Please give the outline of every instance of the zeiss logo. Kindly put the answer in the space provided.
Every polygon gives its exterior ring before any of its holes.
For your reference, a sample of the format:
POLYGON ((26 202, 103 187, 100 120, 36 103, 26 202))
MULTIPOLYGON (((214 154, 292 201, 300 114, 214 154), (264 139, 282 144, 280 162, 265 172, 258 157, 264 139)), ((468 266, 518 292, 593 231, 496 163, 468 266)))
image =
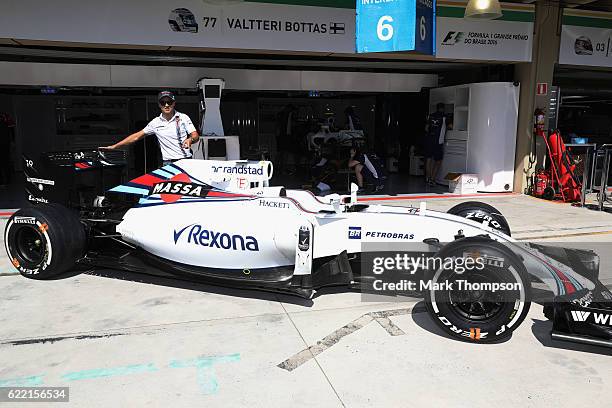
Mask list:
POLYGON ((253 236, 231 235, 227 233, 216 232, 211 230, 206 229, 202 226, 197 224, 191 224, 179 230, 174 230, 174 241, 176 245, 183 235, 188 244, 205 247, 222 249, 226 250, 243 251, 259 251, 259 247, 257 239, 253 236))
POLYGON ((358 240, 361 239, 361 227, 349 227, 348 234, 348 239, 354 239, 358 240))

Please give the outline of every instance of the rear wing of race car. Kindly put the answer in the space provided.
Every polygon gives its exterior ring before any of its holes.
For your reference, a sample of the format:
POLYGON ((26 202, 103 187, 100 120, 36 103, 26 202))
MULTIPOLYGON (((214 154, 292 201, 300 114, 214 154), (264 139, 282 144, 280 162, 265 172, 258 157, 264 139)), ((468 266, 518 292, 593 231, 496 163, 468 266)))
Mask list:
POLYGON ((79 207, 86 203, 91 205, 97 196, 102 196, 108 187, 121 183, 126 162, 126 153, 119 150, 108 151, 89 150, 85 151, 64 151, 43 153, 37 158, 23 155, 24 177, 23 181, 25 196, 28 201, 33 204, 48 203, 58 203, 73 208, 79 207))

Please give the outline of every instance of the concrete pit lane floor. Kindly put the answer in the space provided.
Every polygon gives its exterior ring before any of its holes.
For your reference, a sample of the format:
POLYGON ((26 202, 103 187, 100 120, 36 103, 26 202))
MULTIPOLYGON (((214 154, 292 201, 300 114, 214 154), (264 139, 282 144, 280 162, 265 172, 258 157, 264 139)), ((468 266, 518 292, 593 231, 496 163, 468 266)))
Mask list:
MULTIPOLYGON (((610 406, 609 390, 612 386, 612 350, 549 340, 550 323, 544 319, 541 305, 533 304, 527 318, 510 339, 498 344, 481 345, 454 341, 440 332, 425 312, 419 299, 400 298, 401 302, 363 302, 360 293, 326 290, 312 302, 289 296, 230 289, 111 271, 99 271, 46 282, 25 279, 6 269, 0 279, 0 386, 70 386, 70 402, 65 406, 86 407, 111 407, 275 406, 356 407, 423 406, 486 407, 496 406, 567 407, 587 404, 594 407, 610 406)), ((598 243, 612 242, 612 215, 586 211, 520 196, 486 199, 506 215, 516 235, 553 236, 555 241, 598 243), (572 235, 586 232, 600 233, 587 235, 572 235)), ((430 208, 448 209, 459 200, 430 201, 430 208)), ((602 280, 610 279, 610 269, 603 270, 606 258, 602 260, 602 280)), ((24 406, 5 402, 2 406, 24 406)))

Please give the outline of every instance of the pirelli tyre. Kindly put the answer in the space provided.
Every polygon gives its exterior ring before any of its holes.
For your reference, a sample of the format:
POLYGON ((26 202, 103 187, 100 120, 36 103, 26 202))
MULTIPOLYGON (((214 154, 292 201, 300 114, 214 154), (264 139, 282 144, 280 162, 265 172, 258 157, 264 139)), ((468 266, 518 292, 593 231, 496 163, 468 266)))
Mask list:
POLYGON ((507 221, 503 215, 494 206, 479 202, 472 201, 470 202, 465 202, 457 205, 448 210, 447 213, 458 216, 478 222, 500 231, 509 236, 511 236, 511 231, 507 221))
POLYGON ((445 246, 436 256, 442 266, 437 269, 433 268, 425 274, 426 283, 430 285, 425 292, 425 301, 427 310, 434 321, 446 334, 460 340, 485 343, 498 341, 507 337, 523 322, 530 308, 530 285, 527 272, 521 260, 510 250, 500 243, 480 237, 474 237, 457 240, 445 246))
POLYGON ((86 244, 86 236, 84 228, 78 218, 77 214, 62 206, 55 204, 25 208, 18 211, 9 219, 4 234, 5 248, 10 261, 23 276, 34 279, 51 279, 71 269, 84 252, 86 244))

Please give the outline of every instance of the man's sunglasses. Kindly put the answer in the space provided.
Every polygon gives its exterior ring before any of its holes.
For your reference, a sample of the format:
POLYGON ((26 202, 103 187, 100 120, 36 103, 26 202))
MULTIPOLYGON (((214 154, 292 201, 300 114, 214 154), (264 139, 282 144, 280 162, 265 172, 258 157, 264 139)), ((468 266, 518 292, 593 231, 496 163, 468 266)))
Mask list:
POLYGON ((170 106, 174 105, 175 101, 168 99, 164 100, 160 100, 159 102, 159 105, 163 107, 164 106, 170 106))

